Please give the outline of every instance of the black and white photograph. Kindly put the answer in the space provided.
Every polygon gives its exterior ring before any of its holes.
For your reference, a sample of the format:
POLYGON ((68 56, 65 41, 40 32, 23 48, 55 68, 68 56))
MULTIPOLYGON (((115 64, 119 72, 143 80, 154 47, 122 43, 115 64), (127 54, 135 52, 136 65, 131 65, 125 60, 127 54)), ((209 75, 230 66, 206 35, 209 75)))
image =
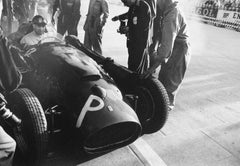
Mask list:
POLYGON ((0 166, 240 166, 240 45, 240 0, 0 0, 0 166))

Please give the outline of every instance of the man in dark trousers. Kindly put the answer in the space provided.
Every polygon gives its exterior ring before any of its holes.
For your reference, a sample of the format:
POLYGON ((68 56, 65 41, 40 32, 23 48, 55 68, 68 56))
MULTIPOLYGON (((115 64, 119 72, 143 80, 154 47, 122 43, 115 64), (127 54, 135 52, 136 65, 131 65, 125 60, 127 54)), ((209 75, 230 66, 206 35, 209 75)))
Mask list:
MULTIPOLYGON (((12 91, 18 87, 21 81, 22 76, 21 75, 16 66, 8 49, 7 45, 7 41, 3 34, 1 27, 0 28, 0 117, 4 119, 8 118, 13 116, 13 115, 10 110, 9 111, 6 107, 6 101, 3 96, 2 93, 12 91)), ((0 127, 0 165, 3 166, 11 166, 16 146, 16 142, 5 132, 1 126, 0 127)))
POLYGON ((127 45, 129 57, 128 58, 128 67, 129 69, 138 73, 143 73, 143 71, 147 69, 148 63, 148 57, 147 50, 149 43, 149 32, 151 25, 152 16, 151 14, 152 12, 150 7, 146 1, 142 0, 123 0, 121 1, 125 4, 124 5, 129 7, 129 11, 126 13, 112 18, 113 21, 119 20, 123 20, 127 19, 128 20, 127 25, 129 29, 128 28, 127 37, 127 45))
POLYGON ((178 2, 175 0, 157 0, 157 18, 154 23, 156 28, 154 36, 154 40, 155 39, 160 41, 153 43, 157 43, 157 50, 153 52, 150 56, 150 67, 143 75, 143 79, 154 73, 157 67, 161 66, 159 74, 158 79, 162 82, 166 89, 169 97, 170 103, 170 110, 174 109, 176 95, 184 77, 187 68, 190 60, 189 43, 188 39, 189 37, 187 29, 187 24, 185 19, 182 13, 177 6, 178 2))
POLYGON ((81 16, 80 14, 81 0, 55 0, 53 7, 52 20, 52 24, 54 25, 55 23, 54 16, 57 10, 59 9, 60 11, 57 23, 57 32, 63 35, 67 32, 68 32, 68 35, 73 35, 78 36, 78 31, 77 29, 79 21, 81 16))

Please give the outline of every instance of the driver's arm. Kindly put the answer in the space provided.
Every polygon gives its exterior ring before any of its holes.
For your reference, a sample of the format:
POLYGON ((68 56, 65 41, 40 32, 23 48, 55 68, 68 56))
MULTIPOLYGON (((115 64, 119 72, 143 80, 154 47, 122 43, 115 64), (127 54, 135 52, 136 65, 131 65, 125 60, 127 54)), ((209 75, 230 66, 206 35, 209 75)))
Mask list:
POLYGON ((24 49, 25 51, 29 45, 28 43, 28 39, 24 36, 21 40, 20 43, 21 45, 24 49))

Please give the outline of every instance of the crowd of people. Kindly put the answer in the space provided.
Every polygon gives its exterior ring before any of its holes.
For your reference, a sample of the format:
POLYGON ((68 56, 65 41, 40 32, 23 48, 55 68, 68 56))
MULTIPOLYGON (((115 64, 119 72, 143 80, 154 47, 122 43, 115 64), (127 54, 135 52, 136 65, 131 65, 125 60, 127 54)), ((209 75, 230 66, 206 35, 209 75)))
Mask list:
POLYGON ((231 11, 240 11, 240 0, 207 0, 203 2, 200 2, 200 6, 204 6, 214 8, 226 10, 231 11))
MULTIPOLYGON (((128 12, 118 16, 113 17, 111 21, 122 20, 127 20, 126 30, 124 33, 126 37, 128 52, 128 68, 140 74, 143 79, 156 74, 157 68, 161 67, 157 77, 165 87, 170 100, 169 110, 173 110, 175 103, 177 93, 182 82, 190 60, 188 34, 186 21, 182 13, 178 7, 178 2, 175 0, 121 0, 124 5, 129 8, 128 12)), ((18 19, 19 23, 27 22, 31 19, 30 23, 32 26, 32 31, 21 37, 20 42, 26 50, 29 46, 36 44, 49 33, 46 28, 47 21, 43 14, 38 13, 38 15, 32 16, 30 11, 37 8, 39 1, 42 6, 48 4, 52 24, 57 24, 57 32, 64 36, 65 35, 78 35, 78 31, 77 26, 81 17, 80 9, 81 5, 81 0, 55 0, 53 4, 52 1, 42 0, 25 0, 18 4, 29 6, 28 11, 24 8, 11 6, 8 2, 12 0, 2 0, 4 4, 2 18, 5 16, 12 17, 11 13, 12 11, 14 16, 16 11, 21 12, 24 18, 20 17, 18 19), (56 21, 54 16, 58 10, 59 15, 56 21)), ((102 54, 102 44, 103 28, 107 22, 109 15, 108 3, 107 0, 90 0, 87 16, 84 26, 85 35, 84 38, 84 45, 88 48, 99 54, 102 54)), ((5 79, 0 77, 0 84, 2 79, 5 79)), ((0 158, 3 157, 0 152, 0 158)))

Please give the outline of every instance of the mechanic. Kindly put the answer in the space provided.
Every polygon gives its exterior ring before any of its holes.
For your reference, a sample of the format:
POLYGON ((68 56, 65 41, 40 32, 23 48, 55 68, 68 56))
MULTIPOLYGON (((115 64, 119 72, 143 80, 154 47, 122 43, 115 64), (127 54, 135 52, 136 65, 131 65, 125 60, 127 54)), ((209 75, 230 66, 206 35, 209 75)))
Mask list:
POLYGON ((161 23, 155 21, 154 24, 158 25, 161 33, 154 34, 155 38, 161 42, 153 42, 155 43, 159 43, 157 47, 157 51, 153 51, 153 54, 150 55, 150 67, 143 75, 143 79, 154 73, 158 66, 162 66, 159 72, 158 79, 162 82, 166 89, 169 96, 170 104, 170 110, 174 109, 176 95, 184 76, 190 60, 189 45, 188 39, 189 37, 187 30, 187 24, 185 19, 178 7, 178 2, 175 0, 157 0, 157 16, 161 15, 162 19, 158 19, 161 23))
POLYGON ((57 32, 64 36, 65 33, 68 32, 68 35, 73 35, 78 36, 78 29, 77 31, 79 21, 81 16, 80 11, 81 4, 81 0, 55 0, 53 7, 52 20, 52 24, 55 25, 55 23, 54 16, 58 8, 60 11, 57 23, 57 32))
POLYGON ((89 5, 87 17, 83 28, 85 32, 84 41, 84 45, 88 48, 100 54, 102 54, 102 43, 103 27, 105 26, 107 19, 109 15, 108 2, 105 0, 90 0, 89 5))
MULTIPOLYGON (((2 93, 12 91, 18 87, 21 82, 22 77, 15 64, 9 51, 7 47, 7 41, 5 37, 3 35, 2 29, 1 27, 0 38, 0 117, 4 119, 9 118, 9 116, 13 116, 9 109, 6 108, 6 101, 3 96, 2 93), (7 111, 9 113, 6 113, 6 109, 7 111)), ((11 166, 15 151, 16 146, 16 142, 7 134, 1 126, 0 127, 0 165, 3 166, 11 166)))
POLYGON ((129 8, 128 12, 118 16, 113 17, 112 21, 128 19, 127 25, 129 29, 128 28, 127 37, 127 45, 129 57, 128 58, 128 68, 133 71, 135 71, 138 73, 142 73, 147 69, 148 65, 148 57, 147 50, 149 43, 149 31, 151 27, 152 15, 152 11, 150 7, 146 1, 140 0, 122 0, 122 1, 126 7, 127 5, 129 8))
POLYGON ((22 38, 20 42, 20 44, 22 44, 24 49, 28 49, 32 47, 31 46, 38 44, 40 40, 41 40, 46 37, 50 36, 51 35, 47 32, 46 25, 47 23, 45 19, 40 15, 37 15, 33 17, 32 21, 33 31, 29 33, 22 38))

